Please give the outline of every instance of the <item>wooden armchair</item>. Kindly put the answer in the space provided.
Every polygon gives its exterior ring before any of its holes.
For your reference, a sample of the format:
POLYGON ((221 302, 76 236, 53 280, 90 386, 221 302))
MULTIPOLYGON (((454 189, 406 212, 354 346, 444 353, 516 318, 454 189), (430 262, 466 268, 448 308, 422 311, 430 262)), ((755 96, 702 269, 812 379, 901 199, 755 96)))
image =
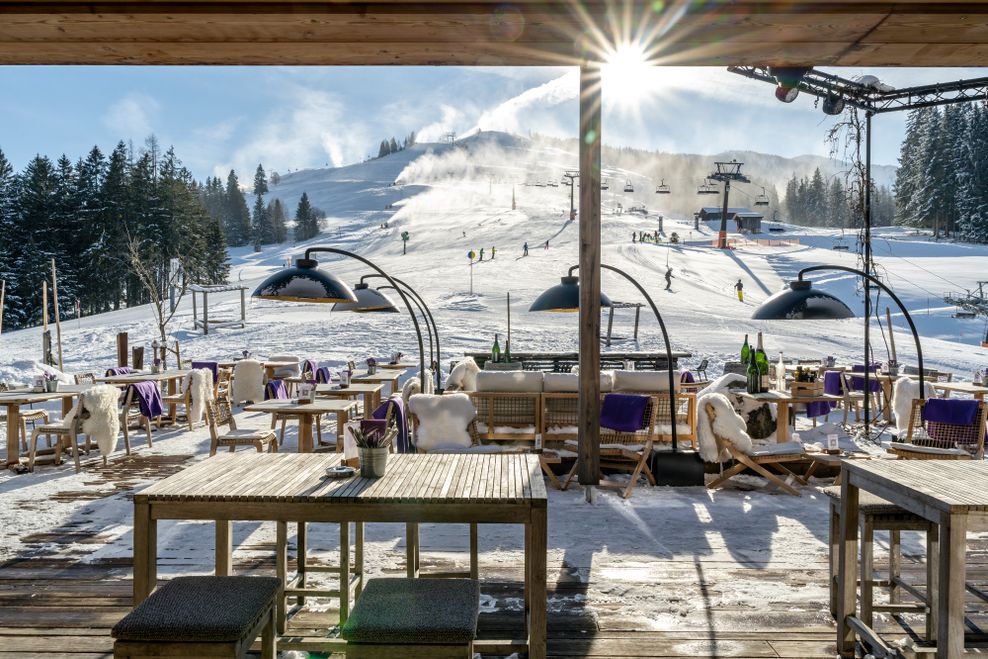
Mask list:
MULTIPOLYGON (((925 420, 923 412, 928 400, 913 400, 905 442, 892 442, 888 450, 900 459, 955 460, 982 459, 984 455, 984 443, 988 413, 988 401, 979 401, 972 423, 959 424, 925 420)), ((972 402, 962 399, 944 399, 936 402, 947 405, 972 402)))
MULTIPOLYGON (((120 424, 124 435, 125 449, 126 454, 130 455, 129 428, 133 425, 137 425, 144 428, 147 434, 147 441, 148 447, 153 447, 151 429, 151 419, 142 415, 138 402, 136 390, 133 386, 128 386, 124 391, 121 411, 120 424)), ((160 416, 157 422, 160 428, 160 416)))
POLYGON ((218 401, 207 401, 206 408, 206 418, 211 440, 209 457, 215 456, 219 447, 228 447, 230 452, 234 452, 237 446, 253 446, 259 454, 267 444, 269 452, 277 452, 278 448, 277 437, 274 431, 261 429, 255 430, 237 428, 230 404, 226 399, 218 401), (228 425, 227 433, 220 434, 220 425, 228 425))
MULTIPOLYGON (((49 415, 47 411, 42 409, 20 409, 20 419, 21 425, 18 430, 20 437, 22 452, 28 452, 28 441, 27 424, 31 423, 33 430, 38 422, 47 424, 49 420, 49 415)), ((9 391, 9 387, 5 382, 0 382, 0 392, 4 392, 9 391)), ((0 423, 6 424, 8 421, 6 413, 0 413, 0 423)))
MULTIPOLYGON (((164 406, 174 405, 183 407, 189 432, 193 430, 192 399, 192 389, 190 377, 187 375, 182 381, 180 386, 182 390, 180 393, 162 396, 162 402, 164 406)), ((178 414, 176 410, 175 417, 177 418, 170 420, 176 424, 178 414)))

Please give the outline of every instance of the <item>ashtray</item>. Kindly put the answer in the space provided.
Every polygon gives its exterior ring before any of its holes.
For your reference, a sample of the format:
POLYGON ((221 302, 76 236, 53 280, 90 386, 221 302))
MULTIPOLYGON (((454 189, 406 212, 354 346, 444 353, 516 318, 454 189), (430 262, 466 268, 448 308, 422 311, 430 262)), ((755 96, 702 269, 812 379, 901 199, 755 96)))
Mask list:
POLYGON ((354 476, 356 472, 354 468, 344 465, 338 465, 326 469, 326 474, 329 478, 338 479, 348 478, 354 476))

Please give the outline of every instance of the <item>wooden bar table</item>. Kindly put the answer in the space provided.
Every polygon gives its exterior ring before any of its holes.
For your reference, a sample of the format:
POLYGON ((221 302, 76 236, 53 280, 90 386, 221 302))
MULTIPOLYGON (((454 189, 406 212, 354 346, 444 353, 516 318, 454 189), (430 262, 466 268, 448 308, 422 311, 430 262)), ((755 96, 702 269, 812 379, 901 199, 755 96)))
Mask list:
POLYGON ((248 412, 262 412, 275 414, 279 416, 289 415, 297 417, 299 421, 298 446, 298 453, 313 453, 313 422, 315 418, 325 414, 335 414, 337 421, 337 441, 333 444, 337 447, 343 436, 343 429, 351 414, 356 411, 356 401, 344 399, 329 399, 317 400, 311 403, 305 402, 300 403, 293 400, 274 399, 252 404, 243 409, 248 412))
MULTIPOLYGON (((124 387, 136 383, 150 381, 165 385, 167 395, 172 396, 178 393, 178 382, 192 371, 188 369, 172 369, 157 373, 146 371, 141 371, 120 375, 100 377, 95 378, 96 382, 124 387)), ((174 402, 168 405, 168 413, 167 422, 176 423, 177 406, 174 402)))
POLYGON ((365 417, 369 416, 380 403, 383 384, 374 382, 351 382, 348 388, 342 388, 337 384, 320 384, 316 386, 316 394, 321 397, 355 399, 359 396, 363 398, 363 413, 365 417))
POLYGON ((970 382, 934 382, 933 385, 936 390, 948 393, 961 393, 970 395, 977 400, 984 400, 988 391, 988 387, 970 382))
POLYGON ((402 363, 378 362, 378 368, 385 369, 395 369, 406 370, 412 368, 417 368, 419 364, 409 363, 402 363))
POLYGON ((6 409, 7 418, 6 422, 7 436, 6 467, 10 467, 18 464, 20 460, 20 445, 19 436, 21 424, 20 406, 38 404, 56 400, 61 400, 63 418, 71 409, 73 399, 86 390, 90 389, 92 385, 75 385, 59 384, 59 392, 35 392, 27 388, 0 393, 0 405, 6 409))
POLYGON ((789 441, 789 421, 791 417, 791 406, 795 404, 804 404, 814 402, 840 402, 844 399, 840 396, 833 396, 825 394, 813 395, 792 395, 791 393, 774 390, 756 394, 750 394, 744 391, 739 395, 764 403, 775 403, 777 407, 776 420, 777 424, 776 433, 777 443, 783 443, 789 441))
POLYGON ((357 382, 362 383, 370 382, 390 385, 390 394, 399 393, 399 380, 405 373, 407 369, 390 369, 370 374, 365 372, 353 375, 351 383, 357 382))
MULTIPOLYGON (((518 641, 483 641, 484 646, 498 648, 494 655, 526 650, 530 659, 546 658, 547 495, 537 455, 522 454, 389 454, 386 475, 378 479, 353 478, 341 480, 326 478, 325 469, 341 464, 341 454, 302 455, 293 453, 260 454, 243 452, 213 456, 155 484, 134 495, 134 606, 143 601, 157 586, 157 524, 160 519, 216 521, 216 565, 218 575, 231 573, 231 521, 318 522, 348 524, 352 522, 520 524, 524 526, 524 592, 526 637, 518 641)), ((325 651, 342 651, 341 640, 327 638, 325 651)))
POLYGON ((910 460, 845 461, 843 469, 838 585, 838 650, 844 657, 853 657, 856 632, 860 633, 862 625, 856 617, 858 558, 859 489, 866 490, 939 526, 939 565, 935 573, 938 586, 938 601, 932 605, 937 627, 936 656, 940 659, 957 659, 964 655, 964 608, 966 565, 966 532, 988 531, 988 463, 982 461, 910 460))

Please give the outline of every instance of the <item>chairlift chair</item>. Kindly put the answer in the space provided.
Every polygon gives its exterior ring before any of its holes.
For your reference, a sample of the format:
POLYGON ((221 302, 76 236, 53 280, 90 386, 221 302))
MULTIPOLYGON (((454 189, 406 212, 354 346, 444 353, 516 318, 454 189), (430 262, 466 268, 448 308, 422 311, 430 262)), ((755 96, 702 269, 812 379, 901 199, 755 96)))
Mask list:
POLYGON ((634 189, 630 181, 631 180, 627 180, 625 185, 624 188, 624 192, 634 192, 634 189))
POLYGON ((719 194, 719 190, 715 186, 710 183, 708 179, 706 179, 697 187, 697 194, 704 195, 719 194))
POLYGON ((664 179, 662 179, 660 184, 656 187, 656 194, 671 194, 670 186, 664 183, 664 179))
POLYGON ((769 206, 769 199, 765 191, 765 187, 762 187, 762 193, 757 196, 754 202, 754 206, 769 206))
POLYGON ((607 190, 609 189, 609 185, 606 180, 602 180, 601 185, 601 190, 607 190))

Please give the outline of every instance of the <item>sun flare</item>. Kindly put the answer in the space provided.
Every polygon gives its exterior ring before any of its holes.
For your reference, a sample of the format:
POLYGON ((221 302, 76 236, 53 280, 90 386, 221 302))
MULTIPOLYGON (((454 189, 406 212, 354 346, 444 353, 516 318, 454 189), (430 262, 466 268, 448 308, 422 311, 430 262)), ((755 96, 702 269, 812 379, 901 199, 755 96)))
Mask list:
POLYGON ((609 100, 616 102, 619 106, 632 107, 655 90, 656 69, 649 63, 644 47, 638 42, 628 42, 617 46, 608 56, 601 70, 604 96, 609 100))

